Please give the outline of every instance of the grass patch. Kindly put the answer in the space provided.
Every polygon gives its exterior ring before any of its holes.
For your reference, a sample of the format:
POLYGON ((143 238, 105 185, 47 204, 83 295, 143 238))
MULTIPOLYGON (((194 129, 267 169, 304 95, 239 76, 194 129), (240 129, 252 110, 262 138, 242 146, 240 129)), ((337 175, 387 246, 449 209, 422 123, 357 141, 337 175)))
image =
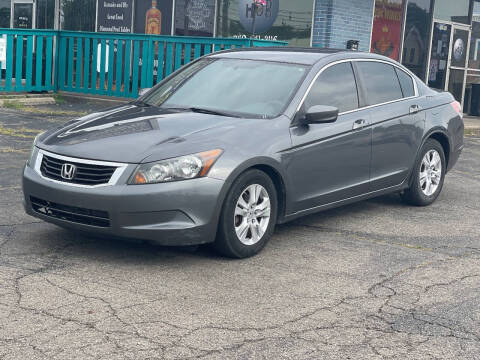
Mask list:
POLYGON ((56 94, 55 93, 54 98, 56 103, 59 104, 64 104, 66 101, 64 97, 60 95, 56 94))
POLYGON ((22 110, 24 109, 24 105, 17 101, 11 100, 12 101, 4 100, 3 105, 2 107, 12 109, 18 110, 22 110))
POLYGON ((32 113, 40 114, 44 115, 61 116, 84 116, 88 114, 88 112, 67 111, 62 110, 58 110, 40 109, 33 107, 27 107, 22 109, 22 111, 32 113))
POLYGON ((26 127, 14 128, 7 128, 0 125, 0 135, 4 135, 14 137, 26 139, 34 139, 36 135, 43 131, 42 130, 25 128, 26 127))

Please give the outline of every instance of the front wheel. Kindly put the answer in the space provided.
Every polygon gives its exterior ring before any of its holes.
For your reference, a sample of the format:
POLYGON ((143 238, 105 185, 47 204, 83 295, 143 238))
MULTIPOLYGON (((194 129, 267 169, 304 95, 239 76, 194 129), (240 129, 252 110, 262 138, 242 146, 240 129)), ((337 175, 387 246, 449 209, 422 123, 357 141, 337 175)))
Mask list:
POLYGON ((268 175, 259 170, 249 170, 243 174, 235 181, 226 198, 220 219, 218 235, 214 245, 217 251, 226 256, 234 258, 246 258, 255 255, 262 250, 273 234, 276 223, 277 215, 277 195, 274 184, 268 175))
POLYGON ((417 206, 427 206, 433 203, 439 196, 443 187, 446 170, 446 162, 443 149, 439 142, 433 139, 429 139, 421 149, 420 156, 416 163, 412 177, 412 182, 410 188, 405 191, 402 196, 403 200, 409 204, 417 206))

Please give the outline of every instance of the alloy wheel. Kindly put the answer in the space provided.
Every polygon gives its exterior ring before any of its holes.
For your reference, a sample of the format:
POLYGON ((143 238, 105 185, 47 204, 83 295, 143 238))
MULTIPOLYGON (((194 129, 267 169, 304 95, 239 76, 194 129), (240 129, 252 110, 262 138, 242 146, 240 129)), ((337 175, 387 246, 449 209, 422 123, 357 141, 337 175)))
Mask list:
POLYGON ((251 184, 241 194, 238 199, 235 209, 234 220, 235 231, 239 240, 245 245, 254 245, 260 241, 267 230, 270 221, 271 209, 271 202, 267 191, 263 186, 256 184, 251 184))
POLYGON ((441 158, 439 154, 436 150, 429 150, 425 155, 421 162, 419 179, 420 183, 420 187, 423 193, 427 196, 432 196, 437 190, 440 185, 442 177, 442 162, 441 158))

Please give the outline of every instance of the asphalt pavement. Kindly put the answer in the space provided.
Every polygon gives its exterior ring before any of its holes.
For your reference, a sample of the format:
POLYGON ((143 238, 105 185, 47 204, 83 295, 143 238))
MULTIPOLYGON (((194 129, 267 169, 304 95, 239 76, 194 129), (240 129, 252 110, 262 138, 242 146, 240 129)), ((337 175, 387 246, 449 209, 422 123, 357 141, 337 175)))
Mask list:
POLYGON ((219 257, 206 248, 165 248, 149 244, 87 237, 40 221, 25 214, 21 204, 21 169, 29 153, 31 142, 38 131, 59 125, 72 116, 37 114, 0 108, 0 359, 309 359, 479 359, 480 349, 480 137, 467 137, 465 150, 456 168, 448 174, 443 192, 435 204, 425 209, 405 206, 395 194, 310 216, 277 228, 273 239, 261 254, 251 259, 234 261, 219 257))

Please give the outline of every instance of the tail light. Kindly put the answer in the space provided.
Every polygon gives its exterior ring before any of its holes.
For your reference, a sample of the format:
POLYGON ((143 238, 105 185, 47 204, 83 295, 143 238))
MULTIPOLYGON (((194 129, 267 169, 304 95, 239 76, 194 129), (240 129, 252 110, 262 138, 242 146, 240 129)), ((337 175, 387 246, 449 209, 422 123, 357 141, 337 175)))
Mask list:
POLYGON ((458 101, 455 101, 451 103, 452 108, 454 109, 457 114, 461 117, 463 117, 463 111, 461 105, 458 101))

